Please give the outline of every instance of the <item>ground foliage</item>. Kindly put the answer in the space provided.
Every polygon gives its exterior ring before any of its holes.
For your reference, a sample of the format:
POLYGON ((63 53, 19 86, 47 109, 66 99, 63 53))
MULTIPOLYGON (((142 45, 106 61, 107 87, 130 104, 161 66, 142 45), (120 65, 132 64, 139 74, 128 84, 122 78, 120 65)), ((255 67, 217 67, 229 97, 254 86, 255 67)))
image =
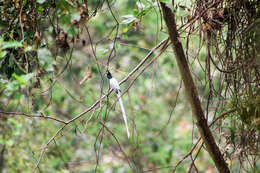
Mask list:
MULTIPOLYGON (((184 96, 182 85, 172 50, 168 48, 170 43, 165 40, 168 36, 157 1, 150 0, 132 1, 98 0, 94 1, 80 0, 0 0, 0 131, 0 169, 9 172, 65 172, 69 171, 76 172, 124 172, 136 171, 143 172, 167 172, 172 170, 178 172, 215 172, 214 164, 204 149, 203 144, 192 120, 189 105, 184 96), (117 79, 125 79, 122 84, 123 98, 129 118, 131 138, 127 139, 120 110, 114 92, 108 95, 109 87, 104 75, 108 68, 117 79)), ((233 172, 257 172, 259 168, 259 140, 260 112, 259 77, 260 55, 259 50, 260 2, 256 0, 228 0, 164 1, 175 12, 178 28, 201 100, 205 114, 226 161, 233 172)))

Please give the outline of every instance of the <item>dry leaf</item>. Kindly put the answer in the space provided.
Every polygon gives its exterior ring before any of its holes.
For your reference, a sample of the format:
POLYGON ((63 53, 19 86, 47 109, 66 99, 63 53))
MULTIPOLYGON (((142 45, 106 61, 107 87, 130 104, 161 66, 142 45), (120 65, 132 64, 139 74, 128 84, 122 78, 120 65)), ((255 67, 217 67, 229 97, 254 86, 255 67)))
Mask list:
POLYGON ((88 67, 88 70, 85 76, 80 82, 79 84, 81 85, 85 82, 90 78, 91 78, 92 74, 91 68, 90 70, 88 67))

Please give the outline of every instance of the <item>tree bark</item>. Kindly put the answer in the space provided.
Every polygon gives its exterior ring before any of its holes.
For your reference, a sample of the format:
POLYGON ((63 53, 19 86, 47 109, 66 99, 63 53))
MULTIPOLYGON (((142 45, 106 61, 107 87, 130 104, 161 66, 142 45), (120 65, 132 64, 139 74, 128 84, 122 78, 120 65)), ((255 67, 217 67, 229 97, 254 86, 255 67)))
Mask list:
POLYGON ((178 67, 184 84, 186 95, 191 106, 192 110, 192 114, 195 121, 197 127, 206 146, 207 150, 214 162, 217 168, 220 173, 231 173, 217 145, 211 132, 206 119, 204 115, 195 85, 187 62, 177 29, 176 28, 175 17, 171 9, 166 6, 165 3, 160 2, 163 14, 164 19, 167 26, 170 39, 172 43, 174 52, 176 57, 178 67))

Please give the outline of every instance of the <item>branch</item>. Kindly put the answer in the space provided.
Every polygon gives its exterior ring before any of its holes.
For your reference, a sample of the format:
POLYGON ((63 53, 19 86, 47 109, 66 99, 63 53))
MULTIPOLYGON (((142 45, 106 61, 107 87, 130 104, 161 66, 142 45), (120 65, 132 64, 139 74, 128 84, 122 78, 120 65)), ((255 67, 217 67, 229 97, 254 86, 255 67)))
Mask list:
POLYGON ((165 3, 160 2, 163 13, 163 16, 168 29, 169 36, 172 43, 180 73, 181 73, 182 79, 183 80, 187 98, 190 103, 192 110, 192 114, 195 120, 197 127, 206 146, 207 150, 212 158, 217 168, 220 173, 229 173, 230 171, 220 151, 210 130, 203 112, 196 88, 189 68, 180 39, 179 34, 176 28, 175 17, 170 8, 166 7, 165 3))
POLYGON ((4 114, 13 115, 11 116, 20 115, 28 117, 35 118, 49 119, 65 124, 66 124, 66 122, 62 120, 54 118, 55 117, 48 116, 44 116, 43 113, 39 114, 28 114, 21 112, 9 112, 1 111, 0 109, 0 113, 4 114))
MULTIPOLYGON (((77 115, 73 118, 65 122, 64 120, 64 125, 57 131, 56 132, 42 148, 41 155, 37 162, 36 166, 35 166, 33 171, 34 173, 40 162, 46 149, 49 145, 64 128, 69 124, 75 121, 80 118, 84 115, 95 109, 103 100, 109 96, 112 91, 112 89, 110 89, 106 94, 99 98, 96 102, 86 109, 81 113, 77 115)), ((119 83, 120 85, 125 82, 145 63, 154 52, 156 50, 164 44, 168 42, 169 38, 166 38, 158 44, 153 48, 150 51, 145 57, 130 73, 119 83)), ((105 128, 106 128, 106 126, 102 126, 105 128)), ((50 116, 49 119, 51 119, 50 116)), ((20 113, 23 114, 25 113, 20 113)), ((121 147, 120 149, 122 149, 121 147)))
MULTIPOLYGON (((149 58, 154 52, 156 50, 160 47, 167 42, 168 42, 169 38, 166 38, 153 48, 150 51, 145 57, 131 72, 119 83, 120 85, 125 82, 132 76, 133 76, 134 73, 139 70, 139 69, 149 58)), ((93 109, 102 101, 108 96, 109 96, 112 91, 112 89, 111 88, 108 92, 99 99, 91 106, 81 113, 70 120, 66 122, 68 124, 76 120, 81 117, 85 114, 89 112, 93 109)))

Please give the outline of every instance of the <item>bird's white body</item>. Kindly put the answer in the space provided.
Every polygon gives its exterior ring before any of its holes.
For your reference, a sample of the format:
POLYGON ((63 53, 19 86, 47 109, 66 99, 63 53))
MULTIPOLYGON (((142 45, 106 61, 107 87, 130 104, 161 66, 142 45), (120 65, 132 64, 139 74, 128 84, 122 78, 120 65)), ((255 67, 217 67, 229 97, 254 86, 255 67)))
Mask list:
POLYGON ((121 97, 121 93, 120 88, 118 81, 115 78, 111 77, 113 78, 109 79, 109 83, 111 88, 115 91, 118 97, 120 105, 122 111, 123 117, 125 124, 128 137, 128 138, 130 137, 130 133, 128 127, 127 118, 124 107, 121 97))
POLYGON ((117 93, 119 90, 120 92, 120 87, 118 81, 116 79, 112 77, 109 81, 110 87, 117 93))

